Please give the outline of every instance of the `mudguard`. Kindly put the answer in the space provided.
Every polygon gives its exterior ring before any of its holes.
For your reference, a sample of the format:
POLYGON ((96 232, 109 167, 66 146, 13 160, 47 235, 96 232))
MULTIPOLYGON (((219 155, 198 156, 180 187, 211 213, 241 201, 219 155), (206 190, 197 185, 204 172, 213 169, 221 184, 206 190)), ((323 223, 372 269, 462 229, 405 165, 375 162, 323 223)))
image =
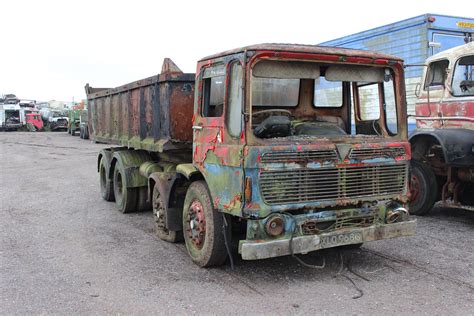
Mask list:
MULTIPOLYGON (((140 175, 139 170, 141 164, 148 161, 152 161, 153 159, 149 152, 142 150, 121 150, 117 151, 114 151, 112 157, 112 165, 115 160, 122 165, 126 179, 127 188, 144 187, 148 185, 147 178, 140 175)), ((112 168, 110 168, 110 172, 113 172, 112 168)), ((112 177, 111 173, 108 174, 112 177)))
POLYGON ((421 137, 426 136, 435 138, 438 141, 442 148, 446 164, 457 167, 470 167, 474 165, 474 130, 455 128, 448 128, 432 129, 425 128, 421 129, 415 129, 410 137, 410 143, 416 142, 421 137))
POLYGON ((99 173, 99 169, 100 161, 104 159, 104 163, 106 170, 107 174, 111 174, 109 172, 112 160, 112 157, 114 152, 128 149, 125 147, 113 147, 109 148, 105 148, 99 151, 97 162, 97 170, 99 173))
POLYGON ((185 179, 191 180, 192 177, 200 173, 199 169, 196 168, 193 164, 189 163, 187 164, 180 164, 176 167, 176 171, 179 175, 180 174, 187 178, 185 179))
POLYGON ((152 181, 156 187, 157 186, 160 193, 164 198, 166 217, 166 225, 169 230, 174 231, 178 231, 182 230, 182 209, 178 208, 172 206, 170 202, 171 192, 177 179, 179 178, 179 174, 175 172, 155 172, 150 175, 148 179, 148 183, 149 197, 151 197, 153 188, 152 181))

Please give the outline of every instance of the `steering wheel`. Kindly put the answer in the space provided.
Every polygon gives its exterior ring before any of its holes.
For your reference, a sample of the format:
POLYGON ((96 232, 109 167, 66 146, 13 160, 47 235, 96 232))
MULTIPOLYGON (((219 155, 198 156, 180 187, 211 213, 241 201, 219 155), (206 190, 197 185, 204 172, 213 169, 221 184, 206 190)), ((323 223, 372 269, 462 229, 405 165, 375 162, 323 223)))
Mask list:
POLYGON ((292 116, 292 115, 291 111, 284 109, 269 109, 267 110, 263 110, 255 112, 252 113, 252 117, 266 114, 277 113, 284 113, 288 115, 288 116, 292 116))

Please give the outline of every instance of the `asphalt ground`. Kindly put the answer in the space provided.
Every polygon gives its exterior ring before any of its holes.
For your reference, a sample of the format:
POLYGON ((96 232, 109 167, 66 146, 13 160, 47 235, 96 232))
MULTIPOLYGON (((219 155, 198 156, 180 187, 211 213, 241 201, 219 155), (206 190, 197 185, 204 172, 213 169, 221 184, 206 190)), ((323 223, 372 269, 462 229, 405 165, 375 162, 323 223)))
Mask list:
POLYGON ((0 313, 7 314, 291 314, 388 314, 465 315, 474 313, 474 212, 436 208, 427 216, 417 218, 417 236, 367 243, 360 250, 331 249, 300 256, 305 262, 317 265, 326 262, 325 269, 308 269, 290 256, 258 261, 245 261, 237 259, 234 271, 228 266, 203 270, 192 263, 183 244, 170 244, 155 238, 151 213, 120 214, 114 204, 101 199, 96 168, 96 155, 103 146, 63 133, 34 133, 6 132, 0 134, 0 313))

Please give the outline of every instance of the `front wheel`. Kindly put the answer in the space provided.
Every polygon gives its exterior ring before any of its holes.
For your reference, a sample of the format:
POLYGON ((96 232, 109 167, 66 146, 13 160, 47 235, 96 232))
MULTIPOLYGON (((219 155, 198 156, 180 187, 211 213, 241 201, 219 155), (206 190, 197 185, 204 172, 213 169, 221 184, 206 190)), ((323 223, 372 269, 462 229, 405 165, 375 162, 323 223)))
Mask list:
POLYGON ((227 257, 227 254, 224 240, 223 229, 223 217, 218 211, 214 209, 212 203, 208 188, 204 181, 197 181, 192 183, 188 189, 184 203, 183 212, 183 233, 186 246, 188 253, 194 262, 201 267, 217 266, 223 264, 227 257))
POLYGON ((411 214, 418 215, 423 215, 428 213, 432 208, 437 199, 438 186, 436 176, 430 167, 416 160, 411 160, 410 165, 410 189, 411 197, 409 205, 409 210, 411 214))

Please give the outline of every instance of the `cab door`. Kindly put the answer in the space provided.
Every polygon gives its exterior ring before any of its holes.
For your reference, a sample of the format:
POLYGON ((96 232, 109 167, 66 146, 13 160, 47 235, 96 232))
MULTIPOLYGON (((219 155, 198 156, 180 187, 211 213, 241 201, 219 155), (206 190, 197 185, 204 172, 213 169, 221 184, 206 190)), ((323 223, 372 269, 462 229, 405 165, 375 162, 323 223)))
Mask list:
POLYGON ((213 202, 215 208, 234 215, 241 215, 243 196, 243 167, 242 158, 244 143, 242 135, 242 104, 243 100, 242 91, 242 84, 243 70, 240 62, 237 60, 226 64, 218 63, 207 65, 202 69, 198 84, 197 111, 193 125, 194 143, 193 159, 195 165, 203 174, 210 191, 213 202))

